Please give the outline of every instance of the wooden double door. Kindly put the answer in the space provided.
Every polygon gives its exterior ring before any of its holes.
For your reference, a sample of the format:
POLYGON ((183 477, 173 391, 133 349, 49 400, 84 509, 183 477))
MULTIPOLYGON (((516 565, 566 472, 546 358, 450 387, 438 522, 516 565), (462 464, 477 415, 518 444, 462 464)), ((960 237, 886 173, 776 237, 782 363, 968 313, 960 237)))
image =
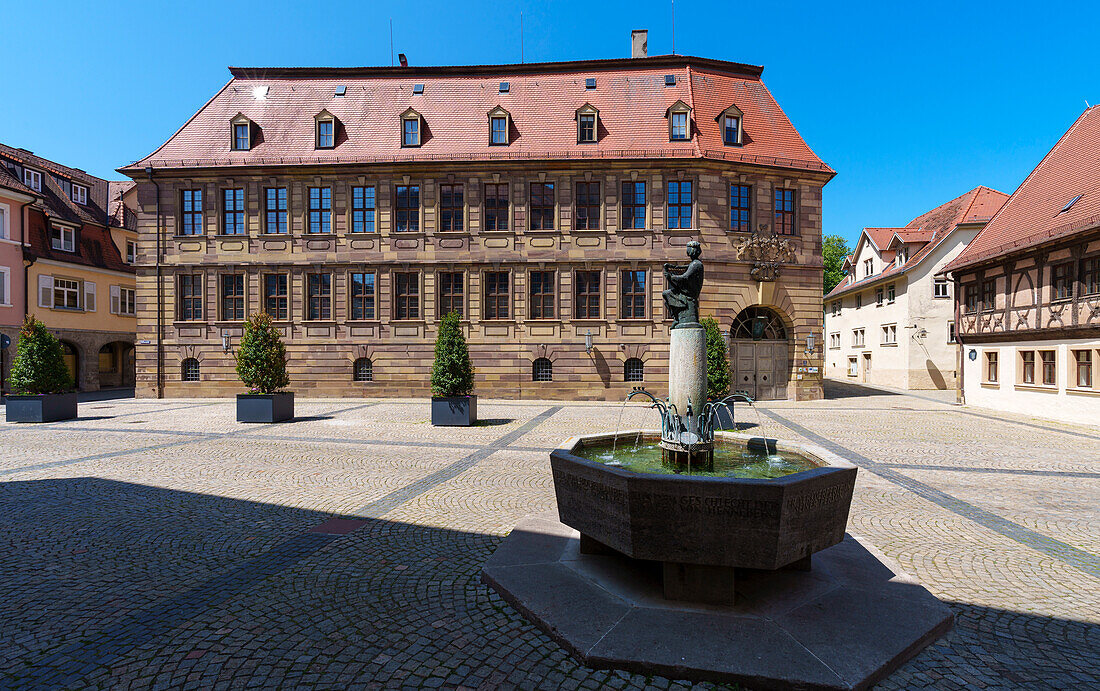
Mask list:
POLYGON ((733 339, 730 343, 731 351, 732 383, 731 392, 745 391, 756 400, 782 400, 787 398, 790 369, 788 340, 758 340, 733 339))

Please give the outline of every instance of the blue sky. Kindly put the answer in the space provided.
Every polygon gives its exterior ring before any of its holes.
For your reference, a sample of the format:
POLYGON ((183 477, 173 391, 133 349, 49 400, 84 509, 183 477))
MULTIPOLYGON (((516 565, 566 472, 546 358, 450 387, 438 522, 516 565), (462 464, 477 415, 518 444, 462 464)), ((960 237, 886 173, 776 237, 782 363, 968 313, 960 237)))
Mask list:
MULTIPOLYGON (((1096 41, 1100 3, 846 3, 841 10, 826 3, 722 3, 711 0, 677 0, 675 52, 764 65, 764 80, 809 145, 839 173, 825 191, 824 230, 854 240, 862 227, 898 225, 980 183, 1010 193, 1089 103, 1100 103, 1100 64, 1096 41)), ((0 8, 7 29, 0 47, 1 141, 108 178, 119 178, 113 169, 141 157, 159 145, 228 80, 227 65, 389 65, 391 17, 395 52, 405 52, 413 64, 478 64, 520 60, 519 13, 524 17, 523 55, 527 62, 629 56, 630 29, 648 28, 650 55, 672 52, 670 1, 595 2, 555 1, 529 2, 265 2, 19 2, 2 0, 0 8)))

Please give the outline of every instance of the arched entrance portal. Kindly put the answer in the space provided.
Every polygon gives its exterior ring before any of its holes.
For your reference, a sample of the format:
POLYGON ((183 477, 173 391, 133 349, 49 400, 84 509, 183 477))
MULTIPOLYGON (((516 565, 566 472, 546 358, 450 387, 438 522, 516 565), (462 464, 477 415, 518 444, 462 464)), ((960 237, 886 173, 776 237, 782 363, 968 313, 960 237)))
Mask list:
POLYGON ((769 308, 758 306, 745 308, 736 316, 730 331, 730 357, 732 372, 732 391, 744 391, 757 400, 786 400, 790 368, 788 334, 780 315, 769 308))
POLYGON ((79 389, 79 361, 78 352, 73 344, 65 341, 60 341, 63 355, 63 359, 69 371, 70 377, 79 389))
POLYGON ((129 342, 117 341, 103 345, 100 349, 98 354, 99 374, 99 388, 127 387, 134 385, 134 348, 129 342))

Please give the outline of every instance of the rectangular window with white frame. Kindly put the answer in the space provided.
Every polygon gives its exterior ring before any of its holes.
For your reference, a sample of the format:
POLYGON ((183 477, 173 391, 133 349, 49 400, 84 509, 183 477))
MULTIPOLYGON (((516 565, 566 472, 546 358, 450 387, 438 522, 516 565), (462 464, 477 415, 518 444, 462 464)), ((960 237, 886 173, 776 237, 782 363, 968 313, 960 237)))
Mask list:
POLYGON ((125 316, 136 316, 136 289, 121 286, 114 285, 110 287, 110 313, 125 316))
POLYGON ((75 229, 61 226, 51 225, 51 247, 56 250, 68 252, 75 252, 75 229))
POLYGON ((853 346, 859 348, 864 347, 865 343, 865 329, 861 328, 853 329, 853 346))
POLYGON ((939 299, 947 298, 950 296, 949 289, 949 284, 947 279, 942 277, 936 277, 933 282, 933 297, 939 299))
POLYGON ((882 325, 881 330, 881 345, 897 345, 897 324, 888 324, 886 325, 882 325))
POLYGON ((10 273, 8 267, 0 267, 0 306, 11 307, 10 278, 10 273))
POLYGON ((9 205, 0 203, 0 239, 11 239, 10 223, 11 213, 9 205))
POLYGON ((839 332, 834 333, 830 334, 830 349, 839 349, 841 346, 841 336, 839 332))
POLYGON ((36 192, 41 192, 42 186, 42 174, 38 171, 33 170, 29 168, 24 168, 24 184, 25 184, 36 192))
POLYGON ((80 281, 62 278, 53 278, 53 302, 52 307, 56 309, 78 310, 82 308, 80 300, 81 292, 80 281))
POLYGON ((847 373, 849 377, 854 377, 858 376, 858 359, 855 357, 848 357, 848 369, 847 373))
POLYGON ((87 200, 88 188, 85 186, 73 183, 71 187, 71 199, 76 203, 83 205, 87 205, 87 200))
POLYGON ((983 382, 990 384, 997 384, 999 379, 999 353, 995 350, 985 352, 985 365, 983 373, 983 382))
POLYGON ((953 344, 957 342, 956 330, 956 326, 954 321, 948 321, 948 343, 953 344))

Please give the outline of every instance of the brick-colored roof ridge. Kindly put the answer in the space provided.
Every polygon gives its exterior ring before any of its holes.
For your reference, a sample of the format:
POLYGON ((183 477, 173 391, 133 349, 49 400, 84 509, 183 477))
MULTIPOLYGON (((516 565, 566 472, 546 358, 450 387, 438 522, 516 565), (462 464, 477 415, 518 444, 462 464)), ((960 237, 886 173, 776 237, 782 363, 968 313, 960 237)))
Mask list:
POLYGON ((405 68, 230 68, 235 76, 182 125, 174 134, 145 158, 117 170, 137 179, 144 167, 178 169, 284 165, 419 164, 460 161, 540 161, 590 159, 639 160, 658 158, 712 159, 824 173, 831 178, 834 172, 811 151, 759 78, 760 68, 685 56, 527 65, 486 67, 405 68), (564 108, 571 114, 582 96, 599 109, 606 128, 597 145, 579 145, 565 123, 564 108), (388 137, 389 117, 412 105, 427 119, 430 136, 416 149, 400 147, 396 130, 388 137), (723 110, 735 101, 745 114, 745 131, 751 135, 741 147, 726 147, 721 142, 718 122, 710 122, 719 101, 723 110), (484 113, 495 104, 507 109, 521 130, 508 147, 490 147, 484 132, 484 113), (324 107, 341 120, 347 135, 334 149, 318 150, 313 146, 312 117, 324 107), (239 111, 259 125, 264 138, 247 152, 229 151, 228 120, 239 111), (695 130, 690 142, 669 142, 665 109, 679 98, 693 109, 695 130), (579 78, 598 69, 604 70, 597 91, 579 90, 579 78), (250 87, 256 81, 271 88, 266 99, 253 98, 250 87), (497 99, 497 80, 513 82, 509 95, 497 99), (666 87, 661 76, 676 72, 677 84, 666 87), (426 83, 425 93, 412 95, 413 83, 426 83), (334 87, 347 84, 345 96, 334 97, 334 87))
POLYGON ((13 174, 7 166, 0 163, 0 188, 6 189, 23 194, 36 197, 40 196, 35 191, 27 186, 13 174))
POLYGON ((67 166, 37 155, 27 150, 0 143, 0 155, 13 159, 23 165, 28 165, 32 168, 41 169, 82 184, 92 184, 103 180, 85 171, 67 166))
POLYGON ((1060 203, 1064 204, 1078 193, 1100 192, 1100 179, 1095 164, 1100 151, 1100 105, 1095 105, 1085 109, 1031 171, 970 244, 942 270, 951 272, 1012 251, 1033 246, 1100 225, 1100 195, 1089 204, 1078 207, 1075 203, 1074 216, 1060 223, 1055 223, 1060 215, 1058 208, 1038 209, 1042 203, 1050 202, 1049 194, 1067 187, 1066 181, 1071 180, 1078 186, 1066 190, 1060 203), (1048 187, 1036 192, 1038 199, 1026 198, 1031 187, 1038 187, 1042 183, 1048 187), (1051 180, 1044 180, 1048 167, 1062 165, 1069 169, 1050 172, 1051 180), (1064 154, 1070 160, 1059 160, 1064 154), (1075 157, 1076 148, 1080 147, 1079 155, 1075 157))
POLYGON ((826 295, 824 299, 834 298, 857 288, 861 289, 874 284, 881 280, 902 276, 918 266, 962 224, 982 222, 978 220, 968 220, 970 211, 978 203, 996 203, 998 197, 1003 205, 1009 196, 992 188, 981 185, 918 216, 903 228, 893 229, 899 231, 911 230, 932 234, 931 238, 900 267, 894 263, 878 274, 851 282, 842 282, 826 295))

